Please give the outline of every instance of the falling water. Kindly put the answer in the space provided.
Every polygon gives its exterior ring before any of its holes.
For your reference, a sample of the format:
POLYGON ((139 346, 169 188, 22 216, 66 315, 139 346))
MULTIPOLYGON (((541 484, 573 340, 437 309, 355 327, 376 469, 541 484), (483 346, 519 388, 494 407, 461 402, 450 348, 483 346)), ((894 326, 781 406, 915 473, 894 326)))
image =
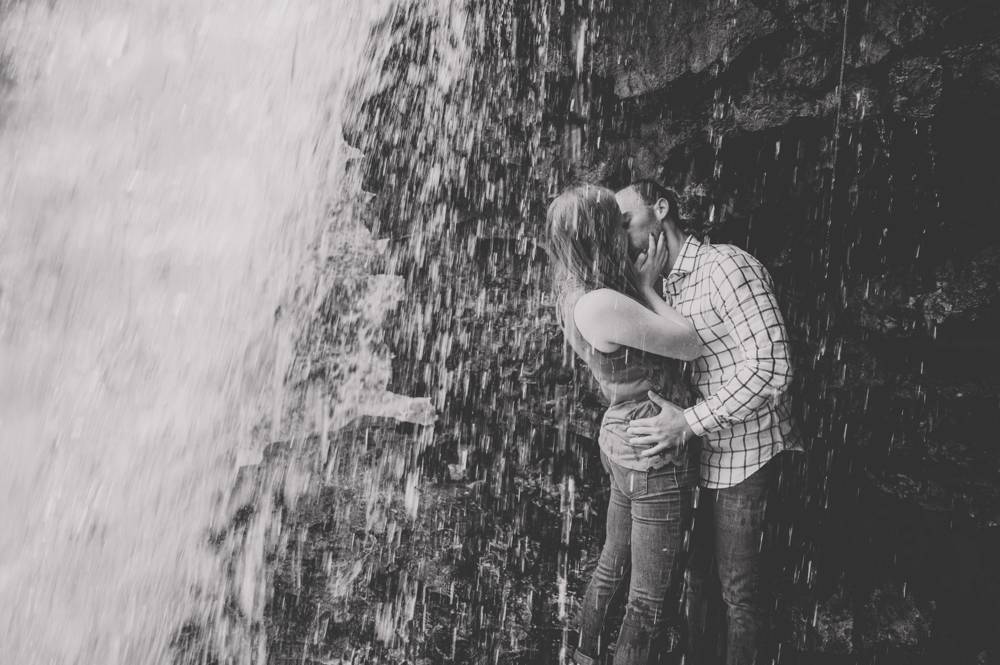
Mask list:
MULTIPOLYGON (((355 255, 378 250, 348 205, 329 212, 331 201, 350 199, 347 171, 351 151, 342 141, 341 123, 356 96, 378 58, 376 34, 393 3, 378 1, 103 0, 89 3, 4 3, 0 39, 7 83, 0 110, 0 413, 4 470, 0 482, 0 603, 3 663, 141 664, 166 662, 179 630, 188 622, 211 628, 209 639, 221 662, 262 662, 262 640, 223 623, 233 601, 248 626, 259 620, 266 593, 260 538, 275 527, 266 511, 240 551, 220 553, 208 546, 208 535, 225 517, 225 500, 240 465, 258 460, 264 444, 303 437, 321 420, 328 429, 359 409, 320 408, 316 419, 286 418, 296 405, 284 385, 295 356, 297 329, 314 310, 323 265, 361 266, 355 255)), ((372 391, 384 386, 385 363, 356 362, 372 391)), ((355 306, 354 318, 378 318, 378 296, 355 306)))

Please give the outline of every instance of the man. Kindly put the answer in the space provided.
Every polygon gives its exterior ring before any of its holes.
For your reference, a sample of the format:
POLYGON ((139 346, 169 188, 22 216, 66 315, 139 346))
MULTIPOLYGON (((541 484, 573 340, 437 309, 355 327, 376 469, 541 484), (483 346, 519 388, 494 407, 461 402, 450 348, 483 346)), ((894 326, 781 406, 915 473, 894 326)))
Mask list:
POLYGON ((638 181, 616 194, 625 230, 634 249, 640 251, 649 244, 649 235, 663 233, 669 248, 669 272, 664 281, 665 299, 694 324, 708 351, 691 364, 693 386, 703 400, 685 410, 657 395, 649 395, 663 409, 657 416, 631 421, 632 444, 656 444, 644 453, 652 456, 701 436, 702 442, 699 495, 691 556, 688 607, 691 652, 690 665, 701 665, 709 659, 701 639, 704 632, 704 584, 713 567, 718 576, 726 612, 726 665, 749 665, 755 662, 760 631, 765 620, 765 599, 761 591, 761 549, 766 496, 777 467, 771 460, 781 451, 794 447, 787 390, 791 376, 787 337, 768 273, 749 253, 730 245, 703 244, 680 228, 676 194, 652 181, 638 181))

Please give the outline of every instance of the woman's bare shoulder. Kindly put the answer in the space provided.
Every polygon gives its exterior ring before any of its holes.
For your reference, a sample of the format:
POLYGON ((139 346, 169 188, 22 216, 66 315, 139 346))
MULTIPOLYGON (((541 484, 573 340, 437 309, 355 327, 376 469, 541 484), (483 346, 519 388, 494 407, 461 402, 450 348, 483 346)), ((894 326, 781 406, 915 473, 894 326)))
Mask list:
POLYGON ((574 320, 579 331, 592 346, 603 353, 612 353, 622 346, 611 339, 620 323, 619 319, 634 301, 626 295, 609 288, 601 288, 586 293, 577 301, 574 313, 574 320))

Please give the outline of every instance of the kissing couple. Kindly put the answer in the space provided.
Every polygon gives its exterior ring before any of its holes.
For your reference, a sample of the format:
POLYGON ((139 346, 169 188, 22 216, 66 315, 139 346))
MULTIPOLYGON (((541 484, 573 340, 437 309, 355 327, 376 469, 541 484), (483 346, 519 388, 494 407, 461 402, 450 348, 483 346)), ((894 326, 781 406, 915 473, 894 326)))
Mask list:
POLYGON ((702 242, 683 230, 676 193, 651 180, 640 180, 617 192, 593 185, 574 186, 557 197, 547 209, 547 242, 553 290, 565 339, 590 370, 609 404, 599 432, 600 459, 611 483, 605 543, 580 608, 578 642, 572 661, 578 665, 604 662, 608 648, 603 638, 608 607, 618 588, 628 584, 627 605, 613 657, 613 665, 683 662, 690 665, 713 663, 722 645, 725 665, 748 665, 765 660, 759 648, 768 609, 762 581, 762 547, 767 494, 777 474, 776 455, 795 447, 787 390, 791 377, 787 335, 769 274, 753 256, 735 246, 702 242), (725 620, 720 641, 707 635, 705 620, 711 590, 723 602, 725 620), (669 370, 679 360, 689 362, 690 382, 680 393, 665 381, 679 381, 680 372, 669 370), (675 404, 662 395, 693 394, 692 404, 675 404))

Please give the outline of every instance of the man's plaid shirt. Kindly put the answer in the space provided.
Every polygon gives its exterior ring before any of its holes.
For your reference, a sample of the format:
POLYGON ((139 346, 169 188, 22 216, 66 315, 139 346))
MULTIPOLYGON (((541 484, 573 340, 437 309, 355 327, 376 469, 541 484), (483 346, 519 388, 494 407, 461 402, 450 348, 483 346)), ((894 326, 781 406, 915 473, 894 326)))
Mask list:
POLYGON ((706 348, 705 354, 691 363, 692 383, 702 401, 684 411, 684 415, 693 432, 702 438, 701 485, 712 489, 730 487, 743 481, 783 449, 797 447, 791 423, 789 402, 786 393, 791 376, 786 330, 774 295, 772 281, 763 266, 748 253, 734 246, 703 244, 689 235, 664 283, 665 297, 679 312, 693 323, 706 348))

